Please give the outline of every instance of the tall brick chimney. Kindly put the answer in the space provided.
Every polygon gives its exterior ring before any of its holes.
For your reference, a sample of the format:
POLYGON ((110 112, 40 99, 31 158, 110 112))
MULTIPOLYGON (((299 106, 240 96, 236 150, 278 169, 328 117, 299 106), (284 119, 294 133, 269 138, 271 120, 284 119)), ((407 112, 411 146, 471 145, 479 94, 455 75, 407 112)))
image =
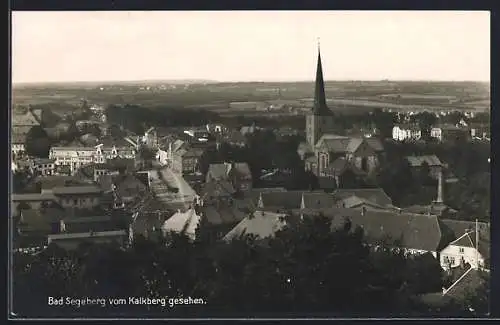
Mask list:
POLYGON ((443 203, 443 167, 441 166, 439 170, 438 177, 438 183, 437 196, 436 203, 443 203))

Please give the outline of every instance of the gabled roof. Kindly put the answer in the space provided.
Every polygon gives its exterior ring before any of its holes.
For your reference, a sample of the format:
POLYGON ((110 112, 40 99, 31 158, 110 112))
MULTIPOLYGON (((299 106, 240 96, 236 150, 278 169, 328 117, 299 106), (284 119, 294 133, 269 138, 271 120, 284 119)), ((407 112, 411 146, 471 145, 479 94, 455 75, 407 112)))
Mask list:
POLYGON ((340 189, 336 190, 333 194, 335 198, 339 200, 343 200, 350 197, 355 196, 377 204, 383 206, 392 205, 392 199, 385 193, 383 189, 379 188, 369 188, 365 189, 340 189))
POLYGON ((283 228, 285 224, 282 220, 286 215, 277 213, 262 211, 255 211, 251 217, 246 217, 232 229, 229 233, 224 236, 224 240, 229 240, 237 238, 242 235, 251 234, 257 236, 258 238, 263 239, 274 235, 278 231, 283 228))
POLYGON ((180 233, 181 231, 185 230, 185 234, 192 239, 196 238, 195 237, 195 232, 198 226, 201 216, 196 213, 195 209, 189 209, 188 211, 184 212, 179 211, 173 215, 163 224, 162 229, 164 233, 172 231, 180 233))
POLYGON ((284 188, 252 188, 252 189, 245 192, 244 196, 252 201, 253 205, 257 206, 258 202, 259 202, 260 196, 261 193, 274 192, 284 192, 288 191, 284 188))
POLYGON ((409 163, 411 167, 420 167, 425 162, 429 166, 442 166, 442 163, 436 155, 424 155, 422 156, 407 156, 406 159, 409 163))

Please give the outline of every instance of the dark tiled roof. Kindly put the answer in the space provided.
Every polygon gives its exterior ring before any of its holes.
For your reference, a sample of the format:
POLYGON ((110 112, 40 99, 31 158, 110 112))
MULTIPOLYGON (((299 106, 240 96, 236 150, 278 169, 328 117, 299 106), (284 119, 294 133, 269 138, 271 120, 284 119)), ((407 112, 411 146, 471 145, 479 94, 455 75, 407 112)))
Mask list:
POLYGON ((246 217, 245 213, 242 212, 232 207, 226 207, 218 208, 210 206, 201 208, 201 212, 202 216, 206 217, 208 222, 215 225, 222 224, 231 224, 238 223, 246 217))
POLYGON ((286 191, 284 192, 267 192, 261 193, 260 197, 261 199, 258 203, 262 203, 262 207, 274 207, 288 209, 295 209, 300 208, 301 204, 302 196, 303 191, 286 191))
POLYGON ((302 208, 331 208, 335 206, 336 205, 336 201, 332 195, 330 194, 319 192, 304 192, 302 198, 303 204, 302 208))
POLYGON ((390 197, 380 188, 369 188, 365 189, 340 189, 336 190, 333 194, 336 199, 342 200, 352 196, 356 196, 363 199, 370 201, 383 206, 388 205, 392 205, 392 201, 390 197))
POLYGON ((442 235, 437 216, 428 216, 386 211, 365 211, 364 216, 359 210, 343 208, 333 208, 335 209, 312 210, 297 210, 293 213, 301 213, 305 215, 316 215, 320 213, 332 219, 332 229, 336 229, 344 225, 346 218, 349 219, 354 227, 359 226, 363 229, 368 242, 374 244, 379 244, 386 240, 393 243, 399 243, 402 247, 430 251, 437 251, 441 243, 442 235))
POLYGON ((52 224, 58 222, 65 217, 65 211, 61 209, 47 209, 43 211, 36 209, 30 209, 28 210, 23 210, 21 213, 22 229, 27 230, 31 230, 44 232, 48 232, 52 231, 52 224))

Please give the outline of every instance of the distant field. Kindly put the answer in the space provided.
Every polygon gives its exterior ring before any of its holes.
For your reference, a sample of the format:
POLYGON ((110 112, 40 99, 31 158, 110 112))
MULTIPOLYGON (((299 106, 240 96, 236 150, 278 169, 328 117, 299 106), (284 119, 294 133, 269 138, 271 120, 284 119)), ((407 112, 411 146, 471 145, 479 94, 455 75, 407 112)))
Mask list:
MULTIPOLYGON (((128 82, 126 83, 90 83, 62 85, 55 84, 14 86, 12 97, 14 105, 54 104, 63 110, 65 105, 78 105, 82 98, 99 105, 118 104, 131 104, 149 106, 200 108, 228 113, 232 112, 240 113, 245 110, 228 109, 232 102, 286 103, 293 106, 310 105, 310 99, 314 93, 314 82, 274 83, 223 83, 149 84, 145 82, 128 82)), ((485 110, 490 108, 489 91, 489 84, 468 82, 419 82, 397 81, 329 81, 324 85, 329 104, 333 110, 370 110, 374 108, 388 108, 396 110, 443 109, 468 109, 485 110)))

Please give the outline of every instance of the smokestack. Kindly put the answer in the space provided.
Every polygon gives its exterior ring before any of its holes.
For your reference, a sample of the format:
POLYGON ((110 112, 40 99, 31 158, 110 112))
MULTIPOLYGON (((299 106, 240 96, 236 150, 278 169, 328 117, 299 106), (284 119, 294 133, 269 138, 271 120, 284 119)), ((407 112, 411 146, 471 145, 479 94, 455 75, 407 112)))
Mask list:
POLYGON ((443 167, 441 166, 439 170, 438 177, 438 187, 436 203, 442 203, 443 201, 443 170, 442 172, 443 167))
POLYGON ((479 260, 478 243, 479 239, 478 226, 478 219, 476 219, 475 222, 475 229, 476 251, 476 263, 478 270, 479 268, 479 260))

